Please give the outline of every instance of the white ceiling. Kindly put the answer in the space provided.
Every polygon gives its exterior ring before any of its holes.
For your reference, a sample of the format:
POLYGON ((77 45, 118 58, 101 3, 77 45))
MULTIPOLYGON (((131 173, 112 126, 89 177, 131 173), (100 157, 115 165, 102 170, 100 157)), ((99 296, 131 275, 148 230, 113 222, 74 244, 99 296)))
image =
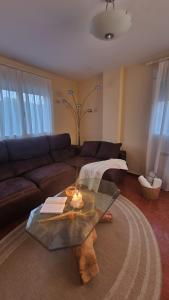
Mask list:
POLYGON ((169 0, 116 0, 117 5, 127 9, 132 14, 133 20, 133 25, 131 30, 121 38, 108 42, 95 39, 89 32, 89 26, 91 18, 98 12, 105 8, 105 0, 5 0, 0 1, 0 50, 1 54, 54 72, 78 79, 98 73, 111 68, 129 64, 141 62, 145 59, 159 52, 169 50, 169 0))

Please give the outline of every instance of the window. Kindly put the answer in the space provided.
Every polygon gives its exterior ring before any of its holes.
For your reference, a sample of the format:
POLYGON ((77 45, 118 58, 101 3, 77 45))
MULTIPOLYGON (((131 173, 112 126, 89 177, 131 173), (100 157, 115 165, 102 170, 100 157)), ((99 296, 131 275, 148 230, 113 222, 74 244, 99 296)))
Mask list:
POLYGON ((161 133, 165 136, 169 136, 169 101, 167 102, 161 101, 157 103, 155 107, 155 112, 154 129, 154 134, 156 135, 160 135, 161 133), (164 115, 165 113, 166 117, 164 119, 164 115))
POLYGON ((18 97, 16 91, 1 90, 0 99, 0 137, 2 138, 7 137, 18 136, 22 136, 22 129, 21 110, 19 109, 20 105, 19 107, 18 97))
POLYGON ((27 134, 31 135, 32 133, 34 134, 51 133, 51 116, 50 111, 51 107, 50 102, 45 100, 44 96, 42 96, 35 94, 36 95, 32 94, 23 93, 24 107, 26 123, 26 128, 27 134))
POLYGON ((49 80, 33 75, 27 74, 27 73, 1 66, 0 67, 0 138, 2 139, 12 137, 30 136, 35 135, 47 134, 52 132, 52 124, 51 101, 51 89, 49 80))

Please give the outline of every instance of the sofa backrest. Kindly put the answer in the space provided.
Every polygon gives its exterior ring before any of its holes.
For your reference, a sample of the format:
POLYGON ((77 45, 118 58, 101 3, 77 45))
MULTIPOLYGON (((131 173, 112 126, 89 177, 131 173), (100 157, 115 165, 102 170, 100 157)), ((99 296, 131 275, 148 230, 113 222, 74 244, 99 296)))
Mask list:
POLYGON ((71 139, 69 134, 67 133, 63 134, 55 135, 48 136, 49 144, 51 155, 54 161, 57 162, 64 161, 69 158, 74 156, 75 154, 75 150, 71 145, 71 139))
POLYGON ((40 167, 51 163, 53 161, 52 160, 49 154, 49 145, 47 136, 43 136, 39 137, 27 138, 9 140, 5 141, 8 151, 9 159, 12 163, 15 173, 15 175, 20 175, 24 173, 40 167))
POLYGON ((9 162, 8 152, 7 149, 6 145, 4 141, 1 141, 0 144, 0 181, 13 177, 14 177, 14 171, 10 163, 9 162))
POLYGON ((67 133, 63 134, 53 135, 48 136, 49 146, 51 151, 63 149, 68 147, 72 144, 71 143, 70 135, 67 133))
POLYGON ((9 158, 11 161, 24 160, 32 158, 34 158, 42 156, 48 153, 49 153, 49 146, 47 138, 47 136, 41 136, 39 137, 26 138, 16 139, 6 140, 6 144, 8 149, 9 158))
POLYGON ((119 159, 122 159, 126 161, 127 159, 127 155, 125 150, 120 150, 119 157, 119 159))
POLYGON ((0 163, 4 163, 8 162, 8 153, 5 142, 3 141, 1 141, 0 144, 0 163))
POLYGON ((71 142, 70 135, 66 133, 66 134, 53 135, 49 136, 34 137, 17 139, 13 139, 0 142, 0 181, 16 176, 18 176, 37 168, 47 165, 53 162, 63 161, 75 155, 75 149, 71 146, 71 142))
POLYGON ((120 143, 115 143, 103 141, 87 141, 83 143, 83 144, 80 148, 79 152, 80 156, 95 157, 100 160, 105 160, 111 158, 117 158, 121 159, 126 160, 126 151, 122 150, 121 149, 122 144, 120 143))

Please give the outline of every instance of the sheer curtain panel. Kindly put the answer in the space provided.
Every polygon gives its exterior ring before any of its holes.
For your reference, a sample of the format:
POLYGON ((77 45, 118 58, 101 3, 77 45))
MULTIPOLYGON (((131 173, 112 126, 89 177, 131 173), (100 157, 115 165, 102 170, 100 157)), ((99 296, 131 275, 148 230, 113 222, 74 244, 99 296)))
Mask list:
POLYGON ((11 137, 31 136, 36 135, 47 134, 52 132, 52 100, 51 85, 49 80, 41 77, 7 67, 3 66, 0 66, 0 138, 3 139, 11 137))
POLYGON ((156 175, 163 179, 163 186, 164 190, 169 191, 169 62, 160 62, 158 68, 155 82, 154 91, 154 97, 152 107, 151 120, 150 124, 148 144, 147 155, 147 175, 151 170, 156 175))

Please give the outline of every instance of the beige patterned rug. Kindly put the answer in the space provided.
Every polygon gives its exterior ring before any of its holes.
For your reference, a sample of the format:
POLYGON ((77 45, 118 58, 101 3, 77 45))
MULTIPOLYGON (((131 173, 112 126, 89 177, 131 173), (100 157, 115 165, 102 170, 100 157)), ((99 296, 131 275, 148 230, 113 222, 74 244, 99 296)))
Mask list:
POLYGON ((96 227, 98 238, 95 247, 98 263, 100 267, 100 272, 91 283, 85 286, 81 285, 77 269, 76 261, 72 253, 71 249, 50 252, 29 236, 24 230, 25 224, 19 226, 0 242, 0 299, 7 300, 126 300, 153 300, 160 299, 161 281, 161 267, 160 256, 156 239, 149 223, 139 209, 128 200, 121 195, 111 208, 113 215, 113 224, 98 224, 96 227))

